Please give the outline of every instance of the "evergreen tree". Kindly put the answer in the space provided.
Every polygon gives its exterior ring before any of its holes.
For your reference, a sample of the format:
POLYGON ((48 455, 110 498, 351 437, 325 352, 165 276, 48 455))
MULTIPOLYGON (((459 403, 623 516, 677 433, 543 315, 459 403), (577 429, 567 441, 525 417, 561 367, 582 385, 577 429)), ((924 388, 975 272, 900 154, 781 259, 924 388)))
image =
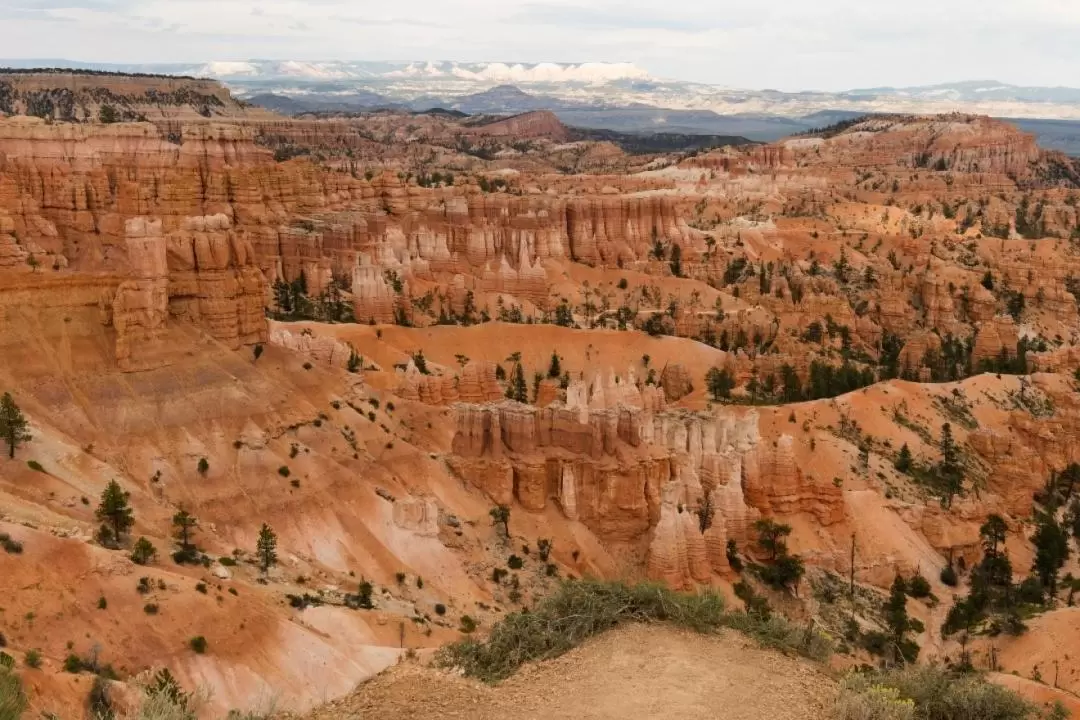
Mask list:
POLYGON ((682 277, 683 273, 682 269, 681 258, 682 253, 680 244, 676 243, 672 245, 670 260, 670 267, 672 274, 676 277, 682 277))
POLYGON ((778 557, 787 555, 786 537, 790 535, 792 529, 789 525, 778 523, 770 519, 760 519, 753 524, 758 534, 758 543, 769 555, 770 561, 776 561, 778 557))
POLYGON ((526 382, 523 369, 521 363, 517 363, 512 374, 509 385, 506 392, 506 397, 517 402, 524 403, 528 403, 528 395, 526 382))
POLYGON ((187 550, 193 547, 192 538, 198 524, 197 518, 184 509, 180 509, 172 518, 172 523, 174 530, 174 536, 179 543, 182 550, 187 550))
POLYGON ((100 503, 96 511, 96 518, 107 526, 108 536, 113 543, 119 544, 123 536, 134 524, 133 511, 129 503, 129 493, 123 491, 116 481, 112 479, 106 487, 101 497, 100 503))
POLYGON ((264 574, 268 572, 269 568, 277 563, 277 555, 276 551, 277 543, 277 536, 268 524, 263 523, 260 529, 257 541, 256 551, 259 561, 261 570, 264 574))
POLYGON ((908 446, 905 442, 901 448, 897 457, 894 463, 894 466, 899 472, 907 474, 910 470, 912 466, 912 455, 908 446))
POLYGON ((553 350, 547 376, 550 378, 558 378, 562 375, 560 356, 553 350))
POLYGON ((984 556, 972 577, 973 594, 978 595, 994 588, 1009 588, 1012 583, 1012 568, 1010 560, 1004 551, 1008 527, 1002 517, 993 513, 979 529, 984 551, 984 556))
POLYGON ((133 547, 131 554, 132 561, 140 565, 146 565, 156 557, 157 551, 154 545, 146 537, 140 537, 133 547))
POLYGON ((954 496, 961 493, 963 484, 963 471, 959 458, 959 450, 953 438, 950 423, 945 423, 942 427, 940 446, 942 458, 938 466, 938 473, 941 479, 945 496, 946 507, 951 507, 954 496))
POLYGON ((714 400, 717 400, 730 398, 732 389, 736 386, 734 378, 729 370, 712 367, 706 374, 706 385, 714 400))
POLYGON ((264 347, 261 343, 257 343, 253 348, 253 353, 254 361, 257 362, 262 355, 264 351, 264 347))
POLYGON ((789 364, 784 364, 781 368, 781 382, 783 386, 782 399, 785 403, 797 402, 803 398, 803 392, 800 379, 794 367, 789 364))
POLYGON ((28 429, 28 422, 14 401, 10 393, 5 393, 0 399, 0 434, 8 446, 10 458, 14 459, 16 450, 19 445, 32 439, 28 429))
POLYGON ((912 662, 917 658, 919 647, 904 636, 913 628, 913 622, 909 617, 906 607, 907 584, 901 576, 897 574, 890 589, 890 595, 884 606, 884 614, 886 625, 889 631, 891 643, 891 653, 895 659, 907 662, 912 662))
POLYGON ((1068 558, 1069 552, 1068 535, 1050 514, 1042 513, 1039 518, 1037 530, 1032 538, 1036 551, 1032 567, 1032 571, 1037 574, 1042 585, 1050 591, 1051 595, 1056 594, 1058 572, 1068 558))

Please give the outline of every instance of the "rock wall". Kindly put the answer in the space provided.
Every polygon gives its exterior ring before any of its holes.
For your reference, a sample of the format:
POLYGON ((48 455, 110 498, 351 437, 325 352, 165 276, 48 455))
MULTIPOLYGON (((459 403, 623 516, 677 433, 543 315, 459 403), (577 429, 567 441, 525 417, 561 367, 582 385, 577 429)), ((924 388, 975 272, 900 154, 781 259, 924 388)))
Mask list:
POLYGON ((602 408, 580 404, 581 393, 572 387, 566 404, 558 401, 542 409, 508 401, 485 405, 461 404, 455 406, 457 426, 450 465, 461 477, 499 503, 516 502, 528 512, 541 512, 552 503, 569 519, 580 521, 606 543, 648 543, 647 574, 677 587, 708 580, 712 573, 727 569, 726 546, 729 537, 744 544, 753 538, 752 524, 757 517, 808 514, 824 526, 842 521, 844 512, 840 488, 805 475, 794 462, 793 439, 784 435, 776 445, 759 441, 756 413, 711 415, 654 409, 617 402, 602 408), (711 524, 702 530, 698 511, 707 501, 714 511, 711 524))

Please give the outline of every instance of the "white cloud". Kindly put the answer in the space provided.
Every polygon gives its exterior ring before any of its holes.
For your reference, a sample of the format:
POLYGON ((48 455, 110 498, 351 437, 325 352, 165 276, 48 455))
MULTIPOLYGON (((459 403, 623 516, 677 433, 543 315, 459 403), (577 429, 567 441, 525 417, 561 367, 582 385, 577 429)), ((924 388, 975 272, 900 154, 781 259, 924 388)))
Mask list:
POLYGON ((0 0, 5 56, 127 62, 237 60, 250 58, 293 59, 437 60, 540 62, 631 61, 655 74, 742 87, 832 90, 881 85, 911 85, 967 79, 993 79, 1019 84, 1080 85, 1080 2, 1069 0, 909 0, 900 4, 875 0, 673 0, 667 3, 644 0, 410 0, 407 5, 361 0, 0 0))

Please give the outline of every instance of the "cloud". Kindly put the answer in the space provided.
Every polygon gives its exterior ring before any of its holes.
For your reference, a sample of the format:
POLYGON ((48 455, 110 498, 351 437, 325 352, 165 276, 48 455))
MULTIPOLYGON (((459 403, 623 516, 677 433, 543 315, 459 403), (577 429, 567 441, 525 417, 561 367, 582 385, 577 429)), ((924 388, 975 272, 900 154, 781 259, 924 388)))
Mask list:
POLYGON ((751 14, 740 8, 732 8, 724 12, 710 12, 695 8, 681 9, 677 7, 658 11, 655 5, 637 7, 623 3, 618 6, 604 7, 587 7, 576 4, 535 3, 526 5, 509 20, 526 24, 537 23, 564 28, 576 27, 585 28, 652 30, 667 30, 692 33, 698 33, 719 28, 745 26, 753 22, 751 14))
POLYGON ((651 0, 410 0, 408 6, 362 0, 0 0, 7 56, 56 57, 103 62, 156 62, 246 58, 297 59, 433 60, 542 62, 633 61, 657 75, 741 87, 836 90, 884 85, 916 85, 972 78, 992 78, 1017 84, 1076 85, 1080 56, 1075 38, 1080 36, 1080 2, 1065 0, 922 0, 888 3, 872 0, 671 0, 661 4, 651 0))

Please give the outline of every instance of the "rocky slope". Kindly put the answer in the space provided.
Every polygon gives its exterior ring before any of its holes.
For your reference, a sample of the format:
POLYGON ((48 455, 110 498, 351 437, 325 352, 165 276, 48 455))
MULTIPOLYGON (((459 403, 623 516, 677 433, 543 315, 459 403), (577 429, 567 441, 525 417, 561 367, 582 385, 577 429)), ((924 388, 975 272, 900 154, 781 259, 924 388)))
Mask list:
MULTIPOLYGON (((43 651, 43 669, 20 671, 41 709, 64 715, 84 702, 90 679, 61 671, 68 653, 96 654, 130 684, 157 665, 169 665, 185 686, 211 689, 213 712, 254 707, 276 691, 282 707, 300 710, 345 692, 411 649, 430 649, 539 595, 560 575, 651 578, 682 588, 729 587, 741 577, 728 548, 747 561, 765 561, 753 521, 771 519, 791 525, 790 546, 818 578, 852 570, 871 597, 900 573, 923 572, 942 604, 911 600, 911 611, 926 619, 923 656, 954 658, 959 647, 937 631, 955 591, 936 580, 947 563, 980 558, 979 526, 994 512, 1007 519, 1009 552, 1019 577, 1030 567, 1034 496, 1077 456, 1078 286, 1076 166, 1004 123, 964 116, 878 118, 771 145, 631 158, 607 143, 567 142, 547 116, 480 125, 451 117, 382 113, 351 118, 165 117, 145 122, 71 122, 24 117, 0 118, 0 382, 30 418, 33 440, 0 461, 0 529, 23 544, 23 553, 0 553, 0 588, 11 596, 0 619, 11 652, 43 651), (159 558, 144 568, 95 541, 97 498, 113 478, 131 495, 136 529, 158 547, 159 558), (937 466, 946 422, 959 448, 965 480, 947 499, 929 476, 896 468, 904 445, 920 469, 937 466), (173 563, 172 516, 182 507, 198 517, 203 565, 173 563), (255 538, 264 521, 278 532, 280 565, 263 578, 254 563, 255 538), (355 608, 362 581, 373 583, 372 608, 355 608), (510 508, 505 528, 488 514, 496 504, 510 508), (710 371, 729 380, 723 392, 706 382, 710 371), (204 655, 187 646, 195 634, 209 641, 204 655)), ((776 591, 769 600, 797 617, 829 615, 824 599, 776 591)), ((997 648, 1004 669, 1023 671, 1023 652, 997 648)), ((193 83, 184 92, 219 91, 193 83)))

